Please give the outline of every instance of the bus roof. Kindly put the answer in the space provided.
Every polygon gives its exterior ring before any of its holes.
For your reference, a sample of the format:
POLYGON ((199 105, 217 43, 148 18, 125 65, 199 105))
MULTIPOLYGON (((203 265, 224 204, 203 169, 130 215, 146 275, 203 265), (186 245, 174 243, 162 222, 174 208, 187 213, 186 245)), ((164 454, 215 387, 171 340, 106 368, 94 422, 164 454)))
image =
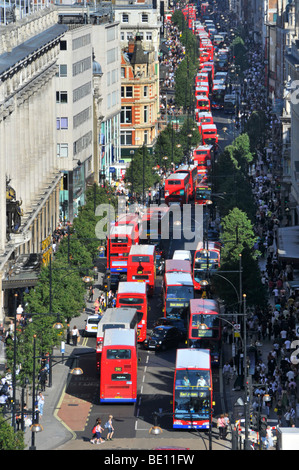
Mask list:
POLYGON ((119 225, 115 225, 110 228, 110 236, 124 235, 128 235, 132 234, 133 230, 133 227, 130 225, 121 224, 119 225))
POLYGON ((176 356, 176 369, 210 369, 210 350, 206 349, 201 349, 192 348, 188 349, 178 349, 176 356))
POLYGON ((179 168, 175 171, 179 173, 180 172, 185 172, 189 170, 190 170, 190 171, 195 169, 196 167, 197 169, 197 165, 189 165, 185 164, 187 165, 183 165, 179 167, 179 168))
POLYGON ((129 256, 132 255, 153 255, 155 250, 155 246, 153 245, 133 245, 132 247, 131 245, 129 256))
POLYGON ((149 207, 145 212, 142 217, 142 221, 148 220, 149 218, 162 219, 169 211, 169 207, 165 205, 158 205, 155 207, 149 207))
POLYGON ((192 277, 190 273, 178 272, 170 272, 165 274, 165 278, 167 283, 167 285, 182 285, 193 286, 193 282, 192 277))
POLYGON ((191 270, 191 265, 190 261, 186 260, 179 260, 167 259, 165 262, 165 272, 190 272, 191 270))
POLYGON ((111 322, 116 323, 130 323, 136 314, 137 313, 137 309, 136 308, 128 307, 121 307, 117 308, 109 308, 107 309, 102 317, 99 322, 99 325, 111 322))
POLYGON ((103 347, 108 346, 112 346, 110 347, 117 346, 135 346, 136 344, 136 334, 135 330, 131 329, 123 328, 118 328, 114 329, 107 329, 104 336, 103 347))
POLYGON ((194 151, 195 152, 197 150, 201 151, 204 150, 210 150, 214 147, 211 145, 201 145, 197 147, 194 151))
POLYGON ((215 124, 210 123, 210 124, 208 123, 206 124, 202 124, 201 126, 203 130, 212 129, 216 131, 217 131, 217 128, 215 124))
POLYGON ((125 282, 119 282, 118 287, 118 291, 117 289, 118 294, 131 293, 146 294, 147 292, 147 287, 146 282, 132 281, 129 281, 125 282))
POLYGON ((167 177, 165 181, 174 180, 181 180, 186 178, 186 173, 173 173, 167 177))
POLYGON ((198 312, 205 313, 209 313, 208 312, 212 313, 219 314, 219 304, 217 300, 211 299, 206 299, 199 298, 195 299, 191 299, 190 302, 190 312, 193 313, 200 313, 198 312))
POLYGON ((120 214, 115 223, 115 226, 128 224, 128 226, 131 222, 135 222, 138 223, 138 215, 137 215, 133 213, 123 213, 125 214, 120 214))
MULTIPOLYGON (((221 243, 219 242, 208 241, 208 243, 207 248, 210 250, 215 250, 220 251, 221 247, 221 243)), ((199 251, 205 248, 206 246, 206 242, 204 245, 203 241, 199 241, 198 243, 195 251, 199 251)))

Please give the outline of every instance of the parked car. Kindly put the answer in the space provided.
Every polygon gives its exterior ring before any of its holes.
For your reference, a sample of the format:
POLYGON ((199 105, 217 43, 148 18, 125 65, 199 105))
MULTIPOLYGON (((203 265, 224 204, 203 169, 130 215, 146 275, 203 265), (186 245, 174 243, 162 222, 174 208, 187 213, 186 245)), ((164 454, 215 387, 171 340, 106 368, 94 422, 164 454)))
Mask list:
POLYGON ((143 344, 145 349, 152 349, 158 351, 163 350, 163 351, 169 348, 176 347, 178 346, 181 340, 181 335, 180 331, 176 328, 172 326, 166 325, 162 325, 154 328, 153 329, 148 338, 147 337, 143 344))
POLYGON ((174 318, 161 317, 157 319, 154 325, 156 328, 156 326, 167 325, 176 327, 180 332, 181 336, 181 340, 184 341, 186 338, 187 333, 187 329, 182 319, 174 318))

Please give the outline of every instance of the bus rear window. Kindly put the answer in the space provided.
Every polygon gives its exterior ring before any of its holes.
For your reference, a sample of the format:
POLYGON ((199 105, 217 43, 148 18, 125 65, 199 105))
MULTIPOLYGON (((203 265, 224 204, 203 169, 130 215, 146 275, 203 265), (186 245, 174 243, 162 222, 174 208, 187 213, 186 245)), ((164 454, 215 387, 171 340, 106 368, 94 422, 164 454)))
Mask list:
POLYGON ((104 324, 103 327, 103 331, 105 331, 107 329, 111 329, 115 328, 113 329, 120 328, 126 328, 126 325, 125 324, 121 324, 117 323, 118 324, 104 324))
POLYGON ((131 350, 129 349, 107 349, 107 359, 131 359, 131 350))
POLYGON ((144 299, 142 298, 138 298, 132 297, 134 298, 121 298, 119 302, 123 305, 131 305, 129 304, 136 305, 136 304, 140 305, 144 303, 144 299))
POLYGON ((132 262, 136 263, 140 263, 145 262, 143 263, 148 263, 150 262, 150 258, 151 257, 147 256, 138 255, 140 256, 135 255, 137 256, 132 256, 132 262))

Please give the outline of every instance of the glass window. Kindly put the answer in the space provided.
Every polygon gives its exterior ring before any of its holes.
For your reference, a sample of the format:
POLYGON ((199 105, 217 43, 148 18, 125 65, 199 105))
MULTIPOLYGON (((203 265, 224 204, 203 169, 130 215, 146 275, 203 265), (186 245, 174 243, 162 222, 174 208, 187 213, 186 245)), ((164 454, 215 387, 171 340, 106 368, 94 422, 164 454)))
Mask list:
POLYGON ((125 23, 129 23, 129 15, 125 13, 123 13, 122 16, 122 22, 125 23))
POLYGON ((57 144, 57 157, 62 158, 67 158, 68 156, 68 144, 66 143, 64 144, 57 144))
POLYGON ((148 14, 144 14, 144 12, 141 17, 141 20, 143 23, 148 22, 148 14))
POLYGON ((131 350, 127 349, 108 349, 107 352, 107 359, 131 359, 131 350))
POLYGON ((60 117, 61 129, 68 129, 68 118, 66 117, 62 117, 61 119, 60 117))
POLYGON ((127 123, 131 123, 132 121, 132 107, 122 107, 121 110, 121 118, 120 122, 124 124, 127 123))
POLYGON ((135 263, 144 262, 148 263, 150 262, 150 258, 149 256, 141 255, 134 255, 136 256, 132 256, 132 262, 135 263))
POLYGON ((62 64, 60 65, 59 66, 59 76, 62 77, 67 77, 67 66, 66 64, 62 64))
POLYGON ((120 137, 121 143, 121 145, 132 145, 132 131, 121 131, 120 137))

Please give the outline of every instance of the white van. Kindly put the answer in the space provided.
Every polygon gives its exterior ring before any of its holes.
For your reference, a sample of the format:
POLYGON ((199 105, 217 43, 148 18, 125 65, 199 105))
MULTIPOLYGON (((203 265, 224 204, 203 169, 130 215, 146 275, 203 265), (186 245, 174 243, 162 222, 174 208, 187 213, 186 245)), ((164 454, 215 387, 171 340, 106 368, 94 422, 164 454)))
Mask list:
POLYGON ((175 250, 172 259, 183 260, 188 260, 192 265, 192 256, 190 251, 188 250, 175 250))

